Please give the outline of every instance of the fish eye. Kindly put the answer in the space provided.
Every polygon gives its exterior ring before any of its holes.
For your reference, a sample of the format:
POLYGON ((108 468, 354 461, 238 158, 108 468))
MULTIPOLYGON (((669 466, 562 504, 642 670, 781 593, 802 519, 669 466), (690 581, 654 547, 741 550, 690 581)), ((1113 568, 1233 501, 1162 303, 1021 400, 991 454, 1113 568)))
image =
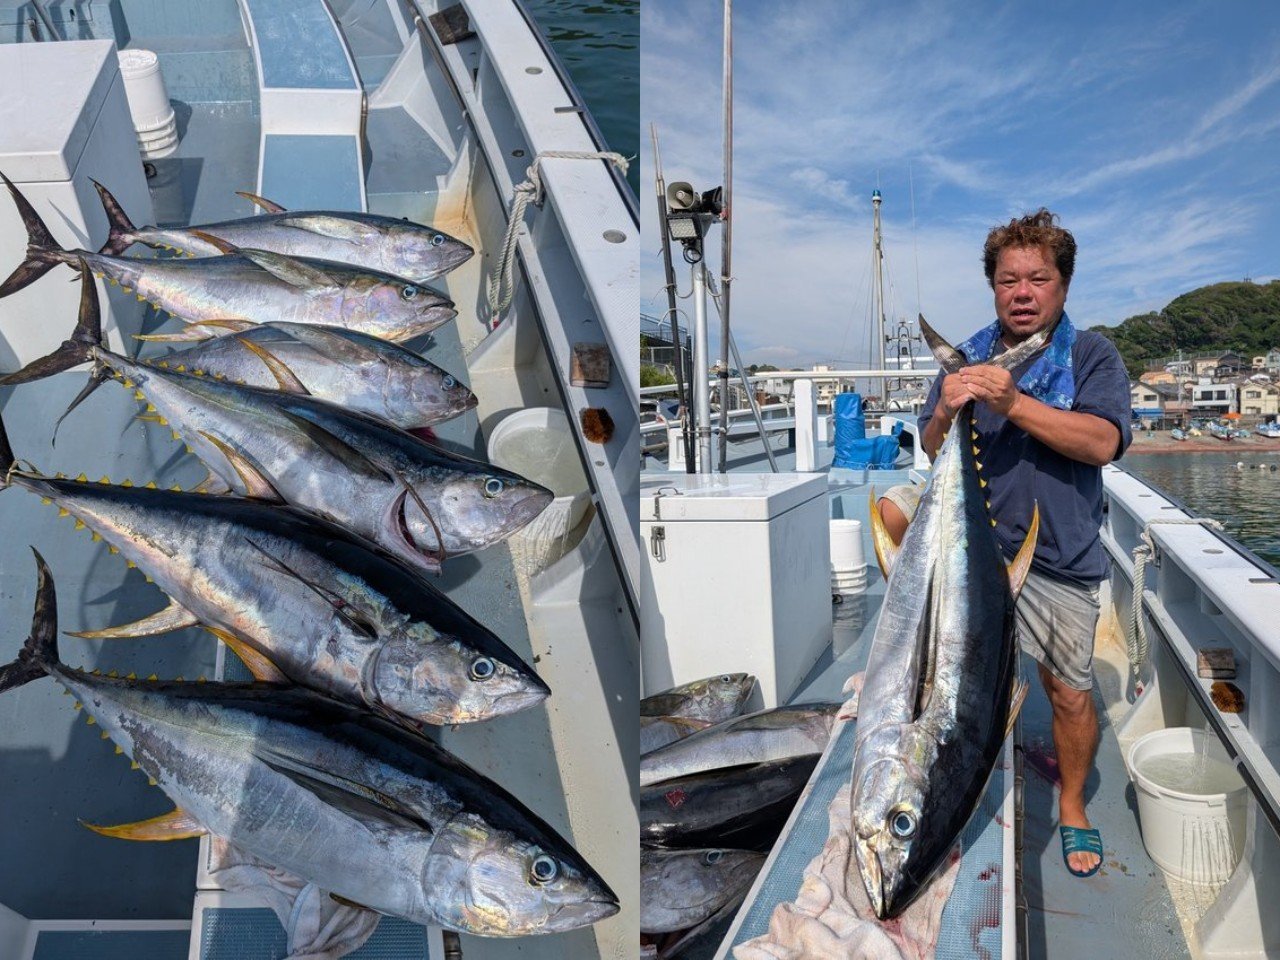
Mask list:
POLYGON ((723 856, 723 852, 719 850, 708 850, 704 857, 704 862, 708 865, 713 865, 719 862, 723 856))
POLYGON ((503 481, 497 478, 491 477, 485 481, 484 488, 484 496, 492 498, 501 493, 504 487, 503 481))
POLYGON ((542 854, 534 859, 530 869, 531 879, 538 884, 545 884, 554 880, 559 875, 559 865, 550 855, 542 854))
POLYGON ((482 681, 492 677, 496 670, 496 666, 493 660, 484 656, 480 656, 473 661, 470 667, 469 674, 472 680, 482 681))
POLYGON ((407 301, 414 299, 417 295, 419 291, 417 287, 413 285, 406 285, 401 289, 400 294, 402 298, 407 301))
POLYGON ((456 386, 457 382, 451 375, 446 375, 442 380, 442 384, 445 389, 452 389, 456 386))
POLYGON ((727 683, 732 682, 732 677, 729 675, 722 675, 720 678, 721 682, 727 683))
POLYGON ((438 246, 442 245, 445 241, 445 236, 438 234, 434 235, 431 242, 433 246, 438 246))
POLYGON ((896 838, 902 840, 908 839, 915 834, 917 826, 917 819, 910 811, 900 810, 892 815, 889 825, 891 834, 896 838))

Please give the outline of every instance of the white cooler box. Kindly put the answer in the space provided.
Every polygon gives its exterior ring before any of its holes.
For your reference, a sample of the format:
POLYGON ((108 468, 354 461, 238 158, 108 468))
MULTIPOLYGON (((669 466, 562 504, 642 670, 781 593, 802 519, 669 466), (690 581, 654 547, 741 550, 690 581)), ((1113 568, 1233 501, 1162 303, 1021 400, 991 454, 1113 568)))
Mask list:
POLYGON ((641 549, 646 561, 641 586, 642 683, 644 696, 693 680, 722 673, 748 672, 756 676, 765 707, 785 703, 832 640, 828 489, 826 475, 769 474, 675 475, 665 473, 641 476, 641 549))
MULTIPOLYGON (((108 222, 90 177, 108 186, 135 224, 154 224, 153 211, 113 40, 92 40, 37 43, 0 44, 0 86, 9 94, 0 104, 0 170, 17 186, 63 248, 97 250, 107 238, 108 222)), ((0 369, 10 371, 48 353, 69 337, 75 325, 81 291, 70 268, 61 264, 23 290, 0 300, 0 369)), ((105 286, 99 281, 104 333, 112 350, 132 352, 143 310, 133 296, 113 287, 110 296, 101 296, 105 286)), ((0 281, 25 259, 28 235, 9 193, 0 186, 0 281)), ((141 247, 133 255, 147 255, 141 247)))

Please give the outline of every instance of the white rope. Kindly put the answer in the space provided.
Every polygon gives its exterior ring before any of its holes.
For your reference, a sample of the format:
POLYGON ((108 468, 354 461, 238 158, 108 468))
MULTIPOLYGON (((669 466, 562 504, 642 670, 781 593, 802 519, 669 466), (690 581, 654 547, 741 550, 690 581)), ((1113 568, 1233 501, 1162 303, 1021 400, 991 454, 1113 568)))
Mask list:
POLYGON ((1132 675, 1136 677, 1149 652, 1149 644, 1142 615, 1142 602, 1145 580, 1145 565, 1155 557, 1155 545, 1151 535, 1151 528, 1156 524, 1175 525, 1200 525, 1220 530, 1224 527, 1219 521, 1208 518, 1160 518, 1149 521, 1144 527, 1140 535, 1142 543, 1133 550, 1134 573, 1133 577, 1130 631, 1126 639, 1132 675))
POLYGON ((502 245, 500 260, 489 277, 487 295, 491 323, 495 322, 510 304, 514 294, 513 279, 517 233, 523 221, 526 209, 530 203, 540 208, 544 197, 540 166, 541 161, 548 158, 602 160, 612 163, 625 175, 629 167, 628 159, 615 152, 561 151, 546 151, 537 155, 527 171, 527 180, 514 187, 508 226, 502 245))

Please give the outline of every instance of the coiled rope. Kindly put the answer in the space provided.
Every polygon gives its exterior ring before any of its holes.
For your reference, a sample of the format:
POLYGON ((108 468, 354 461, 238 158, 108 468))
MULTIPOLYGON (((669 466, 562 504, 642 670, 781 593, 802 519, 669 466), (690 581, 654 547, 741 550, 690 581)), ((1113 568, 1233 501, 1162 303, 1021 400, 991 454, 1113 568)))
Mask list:
POLYGON ((1130 629, 1126 638, 1131 674, 1136 677, 1149 652, 1149 644, 1142 615, 1142 600, 1145 582, 1145 566, 1155 557, 1155 545, 1151 535, 1151 528, 1157 524, 1172 525, 1200 525, 1222 531, 1223 526, 1219 521, 1209 518, 1159 518, 1150 521, 1145 525, 1140 535, 1142 543, 1135 547, 1132 554, 1134 563, 1130 629))
POLYGON ((527 171, 527 180, 514 187, 508 226, 502 245, 500 259, 488 280, 487 295, 491 323, 495 323, 510 304, 514 294, 513 279, 517 233, 529 203, 540 208, 544 198, 540 165, 544 158, 602 160, 615 164, 625 176, 629 168, 629 160, 617 152, 563 151, 545 151, 537 155, 527 171))

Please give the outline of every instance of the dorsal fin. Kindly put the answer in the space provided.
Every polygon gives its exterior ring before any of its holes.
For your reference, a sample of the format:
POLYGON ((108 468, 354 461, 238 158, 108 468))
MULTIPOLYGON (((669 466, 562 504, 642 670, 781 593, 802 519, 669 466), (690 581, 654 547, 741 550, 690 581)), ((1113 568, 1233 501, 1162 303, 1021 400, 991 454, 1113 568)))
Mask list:
POLYGON ((214 247, 224 254, 233 254, 239 252, 238 248, 229 242, 203 231, 192 229, 191 234, 195 236, 214 247))
POLYGON ((1033 516, 1023 543, 1014 559, 1008 566, 1008 572, 1011 594, 1016 601, 1029 573, 1037 544, 1039 523, 1038 502, 1033 506, 1033 516))
POLYGON ((870 495, 869 510, 870 514, 873 543, 878 563, 882 571, 883 576, 887 579, 892 568, 900 552, 900 546, 894 542, 886 528, 876 500, 875 493, 873 488, 870 495))
POLYGON ((87 639, 106 639, 131 638, 156 635, 195 625, 199 622, 194 614, 182 607, 177 601, 171 600, 168 606, 153 614, 130 623, 95 631, 68 632, 69 635, 87 639))
POLYGON ((236 195, 249 200, 267 213, 282 213, 287 212, 284 207, 272 201, 252 193, 244 191, 236 191, 236 195))

